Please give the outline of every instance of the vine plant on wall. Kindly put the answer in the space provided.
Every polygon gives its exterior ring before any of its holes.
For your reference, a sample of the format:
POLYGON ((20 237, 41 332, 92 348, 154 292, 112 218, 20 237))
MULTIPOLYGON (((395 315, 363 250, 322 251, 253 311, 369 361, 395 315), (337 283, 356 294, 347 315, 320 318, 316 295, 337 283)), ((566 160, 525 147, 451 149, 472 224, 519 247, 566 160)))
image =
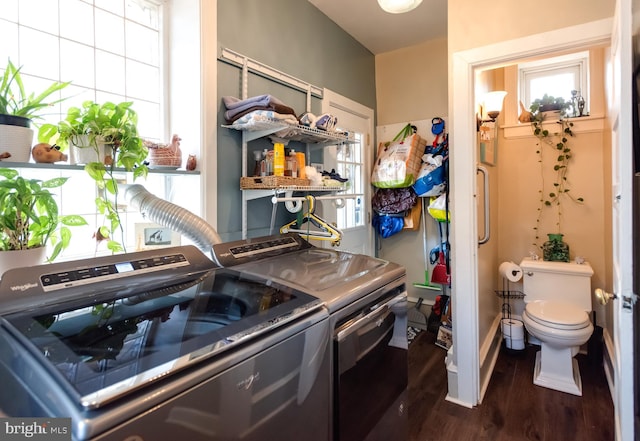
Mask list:
POLYGON ((540 242, 540 231, 542 218, 547 211, 553 210, 556 218, 556 234, 562 234, 562 200, 569 200, 578 204, 584 204, 584 198, 575 196, 571 191, 567 177, 570 163, 573 155, 569 141, 574 135, 572 129, 573 123, 565 119, 560 118, 556 122, 560 128, 557 132, 553 132, 543 127, 545 116, 542 112, 534 112, 532 107, 531 123, 533 132, 537 139, 536 145, 541 174, 540 204, 537 210, 536 223, 534 227, 535 237, 533 245, 542 249, 540 242), (556 158, 553 162, 553 182, 549 185, 545 180, 545 155, 551 155, 556 158))

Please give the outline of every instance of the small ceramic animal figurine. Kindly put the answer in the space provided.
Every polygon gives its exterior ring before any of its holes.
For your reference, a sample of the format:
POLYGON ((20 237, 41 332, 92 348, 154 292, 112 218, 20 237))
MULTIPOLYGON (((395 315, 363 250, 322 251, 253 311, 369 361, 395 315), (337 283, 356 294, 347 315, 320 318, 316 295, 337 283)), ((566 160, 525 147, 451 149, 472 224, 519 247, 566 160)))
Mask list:
POLYGON ((529 111, 527 111, 522 102, 521 100, 519 103, 520 104, 521 112, 518 118, 519 122, 523 123, 532 121, 532 113, 529 111))
POLYGON ((189 154, 186 163, 186 170, 191 171, 195 170, 197 165, 197 160, 195 155, 191 154, 189 154))
POLYGON ((33 147, 32 151, 32 155, 36 163, 52 163, 60 161, 67 161, 68 158, 67 155, 62 153, 56 146, 52 146, 46 143, 40 143, 33 147))
POLYGON ((0 162, 2 159, 6 159, 12 156, 11 155, 9 152, 2 152, 4 153, 0 153, 0 162))

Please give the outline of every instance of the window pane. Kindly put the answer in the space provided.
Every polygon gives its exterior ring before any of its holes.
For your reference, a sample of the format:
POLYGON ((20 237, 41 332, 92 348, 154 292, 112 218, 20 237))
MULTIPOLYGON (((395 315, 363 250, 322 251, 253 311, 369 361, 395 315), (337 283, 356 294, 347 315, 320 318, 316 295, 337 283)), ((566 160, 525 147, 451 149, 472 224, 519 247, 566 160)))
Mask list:
POLYGON ((126 49, 127 57, 146 63, 156 65, 159 63, 159 39, 158 32, 131 22, 126 22, 126 49))
POLYGON ((31 74, 39 76, 52 78, 57 80, 59 76, 59 53, 58 38, 48 34, 27 28, 21 27, 19 31, 20 47, 20 63, 23 67, 22 73, 31 74))
POLYGON ((92 45, 94 40, 93 17, 93 9, 90 5, 78 0, 60 0, 60 36, 79 42, 92 45))
POLYGON ((96 88, 100 90, 124 95, 126 90, 125 81, 125 62, 124 57, 119 56, 98 50, 96 52, 96 88))
POLYGON ((153 29, 159 29, 159 21, 158 8, 151 3, 143 0, 126 0, 126 11, 125 15, 127 19, 131 20, 152 28, 153 29))
POLYGON ((555 97, 561 97, 568 101, 571 96, 571 90, 579 88, 575 80, 575 75, 572 73, 558 73, 531 79, 530 84, 530 95, 532 101, 536 99, 541 98, 546 94, 555 97))
POLYGON ((102 9, 109 11, 120 16, 124 16, 124 0, 95 0, 95 6, 102 9))
POLYGON ((50 0, 19 0, 19 10, 20 24, 36 29, 53 34, 58 34, 58 2, 50 0), (39 13, 32 13, 36 11, 39 13))
POLYGON ((124 55, 124 22, 123 18, 117 16, 97 9, 95 12, 96 43, 96 47, 120 55, 124 55))
POLYGON ((160 111, 160 105, 157 103, 153 103, 141 100, 135 100, 133 108, 138 114, 138 131, 141 136, 147 138, 152 138, 162 133, 160 125, 161 118, 160 111))
POLYGON ((136 62, 131 60, 127 60, 126 65, 127 96, 148 100, 158 99, 159 91, 159 69, 155 67, 136 62))
POLYGON ((7 59, 11 59, 14 64, 19 64, 18 50, 17 46, 12 42, 18 41, 18 28, 17 24, 6 22, 0 19, 0 65, 3 69, 6 65, 7 59))
MULTIPOLYGON (((2 0, 2 6, 0 9, 0 18, 6 19, 13 22, 18 22, 18 0, 2 0)), ((6 24, 0 23, 0 29, 6 24)))
POLYGON ((67 81, 72 80, 73 84, 77 86, 82 86, 91 88, 95 88, 94 55, 94 50, 92 47, 63 39, 60 42, 60 51, 61 77, 63 81, 67 81))

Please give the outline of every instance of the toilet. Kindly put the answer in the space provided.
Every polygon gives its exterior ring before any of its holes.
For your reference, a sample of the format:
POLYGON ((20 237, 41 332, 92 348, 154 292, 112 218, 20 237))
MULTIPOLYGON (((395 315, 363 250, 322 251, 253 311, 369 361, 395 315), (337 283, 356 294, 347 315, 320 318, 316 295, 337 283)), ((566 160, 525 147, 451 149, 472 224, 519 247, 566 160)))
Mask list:
POLYGON ((589 263, 559 262, 551 262, 527 258, 520 263, 523 273, 523 287, 525 308, 521 316, 529 336, 529 341, 535 343, 539 342, 541 349, 536 355, 533 383, 540 386, 580 396, 582 395, 582 384, 578 364, 574 357, 579 352, 580 346, 588 341, 594 329, 589 316, 592 309, 591 300, 591 278, 593 271, 589 263))

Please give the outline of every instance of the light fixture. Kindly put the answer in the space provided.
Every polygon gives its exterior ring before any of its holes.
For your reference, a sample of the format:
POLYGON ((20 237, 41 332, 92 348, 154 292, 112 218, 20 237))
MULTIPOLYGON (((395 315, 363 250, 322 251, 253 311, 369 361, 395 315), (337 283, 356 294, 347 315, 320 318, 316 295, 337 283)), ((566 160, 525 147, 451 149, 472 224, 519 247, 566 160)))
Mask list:
POLYGON ((377 0, 380 7, 386 12, 395 14, 408 12, 414 9, 422 3, 422 0, 377 0))
POLYGON ((484 94, 480 111, 477 117, 477 131, 483 123, 490 122, 495 122, 502 108, 504 98, 508 92, 505 91, 495 91, 484 94), (489 119, 483 119, 483 113, 487 115, 489 119))

